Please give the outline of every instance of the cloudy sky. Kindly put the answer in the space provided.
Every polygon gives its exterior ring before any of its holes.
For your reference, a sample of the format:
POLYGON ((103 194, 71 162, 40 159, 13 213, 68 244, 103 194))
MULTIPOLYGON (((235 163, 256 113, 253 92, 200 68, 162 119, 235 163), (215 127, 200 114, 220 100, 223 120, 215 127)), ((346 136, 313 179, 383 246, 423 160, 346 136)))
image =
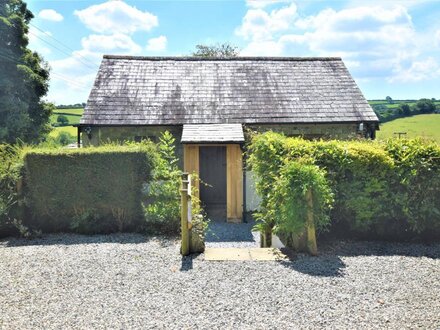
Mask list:
POLYGON ((237 45, 244 56, 341 56, 365 95, 368 99, 385 98, 388 94, 395 99, 408 99, 426 97, 440 97, 440 1, 411 0, 327 1, 256 0, 238 1, 141 1, 31 0, 28 4, 36 18, 31 22, 30 47, 42 54, 52 67, 51 86, 48 99, 58 104, 85 102, 91 87, 103 54, 124 54, 150 56, 167 55, 177 56, 190 54, 196 44, 210 44, 228 42, 237 45))

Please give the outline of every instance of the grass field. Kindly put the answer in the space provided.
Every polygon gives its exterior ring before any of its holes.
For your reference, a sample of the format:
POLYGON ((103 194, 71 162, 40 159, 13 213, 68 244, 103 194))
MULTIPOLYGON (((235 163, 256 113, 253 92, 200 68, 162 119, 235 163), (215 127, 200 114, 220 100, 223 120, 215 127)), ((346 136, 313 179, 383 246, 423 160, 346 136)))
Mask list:
POLYGON ((405 132, 407 133, 405 137, 410 138, 420 137, 434 140, 440 143, 440 114, 428 114, 424 115, 417 115, 411 117, 401 118, 385 123, 380 126, 380 131, 377 132, 377 139, 385 139, 398 136, 393 133, 400 132, 405 132))
MULTIPOLYGON (((69 125, 78 124, 83 113, 83 109, 56 109, 52 115, 51 118, 51 124, 57 123, 57 117, 60 115, 64 115, 68 118, 69 122, 69 125)), ((56 137, 62 132, 66 132, 74 136, 76 136, 77 132, 77 128, 72 126, 64 126, 62 127, 54 127, 54 128, 49 135, 49 136, 56 137)))
POLYGON ((54 127, 52 131, 49 134, 49 136, 53 137, 57 137, 61 132, 66 132, 72 135, 72 136, 76 136, 77 134, 77 128, 72 126, 64 126, 62 127, 54 127))
POLYGON ((79 123, 79 121, 83 113, 83 109, 56 109, 52 115, 51 118, 51 123, 57 123, 57 118, 59 115, 63 115, 67 117, 69 121, 69 124, 75 124, 79 123))

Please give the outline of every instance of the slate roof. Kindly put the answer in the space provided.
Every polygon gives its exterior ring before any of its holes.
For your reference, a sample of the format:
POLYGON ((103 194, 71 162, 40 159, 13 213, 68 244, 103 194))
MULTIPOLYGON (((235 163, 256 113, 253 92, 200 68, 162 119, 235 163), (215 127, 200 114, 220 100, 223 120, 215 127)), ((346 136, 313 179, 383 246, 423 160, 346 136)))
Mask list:
POLYGON ((243 129, 241 124, 184 124, 181 139, 181 143, 242 143, 245 141, 244 136, 243 129))
POLYGON ((263 58, 249 57, 227 58, 167 57, 147 57, 113 56, 106 55, 103 59, 82 117, 80 123, 86 125, 165 125, 227 123, 322 123, 349 122, 379 122, 377 117, 367 102, 340 58, 263 58))

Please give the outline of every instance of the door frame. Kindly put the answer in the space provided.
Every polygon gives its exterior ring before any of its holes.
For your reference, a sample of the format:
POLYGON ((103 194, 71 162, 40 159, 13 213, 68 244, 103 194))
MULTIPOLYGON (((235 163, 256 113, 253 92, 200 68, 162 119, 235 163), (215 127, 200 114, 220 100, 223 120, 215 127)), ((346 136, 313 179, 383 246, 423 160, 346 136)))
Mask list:
MULTIPOLYGON (((243 186, 243 156, 240 144, 183 144, 184 148, 184 171, 190 174, 193 173, 200 175, 200 168, 199 164, 200 156, 199 146, 207 147, 220 146, 226 147, 226 206, 227 222, 243 222, 243 195, 244 191, 243 186)), ((200 185, 198 181, 193 182, 199 193, 200 185)))

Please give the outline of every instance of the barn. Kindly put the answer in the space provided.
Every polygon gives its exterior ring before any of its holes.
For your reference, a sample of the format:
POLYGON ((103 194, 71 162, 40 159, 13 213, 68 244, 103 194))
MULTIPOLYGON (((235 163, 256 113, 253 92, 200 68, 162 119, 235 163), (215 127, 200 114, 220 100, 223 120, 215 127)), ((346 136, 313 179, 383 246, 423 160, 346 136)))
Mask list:
POLYGON ((80 135, 84 146, 96 145, 108 141, 140 140, 148 138, 154 140, 165 130, 171 131, 178 142, 177 151, 184 171, 197 173, 203 181, 210 185, 200 185, 200 197, 210 218, 222 221, 236 222, 242 221, 246 212, 254 209, 257 202, 252 185, 252 173, 247 172, 244 165, 243 149, 246 129, 257 131, 275 130, 290 136, 302 136, 308 138, 333 138, 344 139, 358 137, 374 139, 379 121, 345 66, 341 58, 253 57, 215 58, 187 57, 142 57, 105 55, 103 59, 78 128, 78 140, 80 135))

